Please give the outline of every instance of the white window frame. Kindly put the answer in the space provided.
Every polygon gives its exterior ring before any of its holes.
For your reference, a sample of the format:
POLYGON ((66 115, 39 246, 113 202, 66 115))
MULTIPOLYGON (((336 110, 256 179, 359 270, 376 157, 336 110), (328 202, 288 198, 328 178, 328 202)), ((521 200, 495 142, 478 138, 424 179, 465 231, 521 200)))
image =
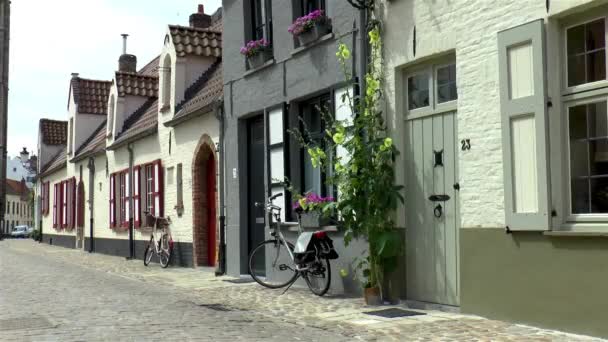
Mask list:
MULTIPOLYGON (((560 113, 561 127, 558 131, 560 136, 555 140, 559 146, 551 146, 561 152, 561 181, 557 185, 562 187, 561 196, 556 199, 562 203, 554 203, 554 207, 563 211, 563 215, 559 215, 562 220, 553 222, 556 231, 568 231, 578 233, 604 233, 608 231, 608 213, 602 214, 572 214, 572 199, 570 153, 569 109, 575 106, 597 102, 604 100, 608 101, 608 16, 595 15, 599 9, 591 13, 587 12, 564 19, 559 25, 556 48, 562 50, 556 55, 560 56, 556 71, 561 72, 561 77, 556 78, 561 81, 560 90, 560 97, 558 106, 560 113), (602 18, 604 19, 605 29, 606 72, 607 80, 596 81, 568 87, 568 65, 567 30, 602 18)), ((607 9, 605 5, 600 8, 607 9)))
POLYGON ((608 16, 587 16, 585 19, 570 23, 568 25, 564 26, 561 32, 561 39, 563 43, 563 47, 561 53, 562 58, 561 65, 563 77, 562 95, 566 95, 598 88, 603 87, 608 87, 608 16), (595 81, 568 87, 568 48, 567 33, 569 29, 595 21, 600 19, 604 19, 605 31, 605 56, 607 57, 605 62, 606 66, 606 80, 595 81))
MULTIPOLYGON (((409 120, 432 115, 439 114, 456 110, 458 99, 453 100, 441 103, 437 103, 437 72, 439 68, 445 67, 451 65, 457 66, 455 55, 449 55, 428 62, 422 65, 414 67, 403 72, 402 77, 402 82, 404 91, 401 95, 404 99, 403 103, 404 119, 409 120), (429 85, 429 106, 409 110, 409 85, 408 78, 421 74, 427 74, 429 85)), ((455 78, 458 85, 458 71, 455 78)))

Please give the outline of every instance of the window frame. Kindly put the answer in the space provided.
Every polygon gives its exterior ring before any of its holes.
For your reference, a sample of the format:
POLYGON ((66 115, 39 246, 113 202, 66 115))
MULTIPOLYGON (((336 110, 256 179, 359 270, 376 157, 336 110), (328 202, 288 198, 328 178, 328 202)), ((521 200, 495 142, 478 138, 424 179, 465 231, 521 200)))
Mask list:
POLYGON ((401 95, 403 99, 403 119, 409 120, 423 117, 457 110, 458 98, 458 66, 456 56, 452 53, 432 60, 426 61, 420 64, 404 69, 401 74, 402 80, 402 91, 401 95), (456 84, 457 98, 452 100, 441 103, 437 103, 437 73, 439 68, 454 65, 456 68, 456 84), (429 105, 409 110, 409 77, 427 73, 429 85, 429 105))
POLYGON ((272 50, 273 44, 273 30, 272 7, 272 2, 268 0, 249 0, 248 7, 249 23, 246 35, 246 41, 254 40, 265 39, 269 42, 269 49, 272 50), (258 25, 256 7, 259 3, 261 14, 261 24, 258 25), (259 29, 262 29, 261 37, 256 36, 259 29))
POLYGON ((567 95, 573 93, 580 92, 603 87, 608 87, 608 15, 601 16, 584 14, 577 20, 570 20, 564 25, 560 31, 560 39, 562 43, 560 47, 561 51, 560 55, 562 58, 560 67, 561 69, 563 82, 562 87, 562 95, 567 95), (604 19, 604 26, 605 32, 604 36, 605 42, 605 65, 606 77, 604 80, 594 81, 572 86, 568 86, 568 43, 567 36, 568 30, 578 26, 584 25, 600 19, 604 19))

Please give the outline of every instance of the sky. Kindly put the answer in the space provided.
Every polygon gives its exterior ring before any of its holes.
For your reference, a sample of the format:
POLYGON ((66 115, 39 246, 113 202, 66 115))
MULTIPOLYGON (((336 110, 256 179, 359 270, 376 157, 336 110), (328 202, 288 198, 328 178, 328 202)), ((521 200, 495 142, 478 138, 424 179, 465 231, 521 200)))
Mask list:
POLYGON ((8 139, 8 156, 17 155, 24 146, 30 151, 36 151, 38 122, 41 118, 67 120, 67 107, 69 84, 71 73, 76 72, 85 78, 111 80, 118 66, 118 59, 122 51, 122 33, 129 34, 127 52, 138 57, 138 70, 160 53, 168 24, 188 25, 189 14, 196 12, 198 4, 204 4, 206 14, 212 14, 222 4, 220 0, 13 0, 11 7, 11 31, 9 72, 8 139))

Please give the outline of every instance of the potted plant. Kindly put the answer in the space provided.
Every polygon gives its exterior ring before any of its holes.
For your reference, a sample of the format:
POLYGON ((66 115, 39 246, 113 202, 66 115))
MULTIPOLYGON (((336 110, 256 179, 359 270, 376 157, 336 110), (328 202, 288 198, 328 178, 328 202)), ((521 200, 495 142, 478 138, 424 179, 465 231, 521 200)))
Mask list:
POLYGON ((301 46, 309 44, 317 40, 329 31, 329 21, 323 10, 316 10, 304 16, 298 18, 289 26, 288 30, 293 36, 297 37, 301 46))
POLYGON ((257 40, 252 40, 248 42, 245 46, 241 47, 240 52, 242 55, 246 56, 248 64, 250 69, 255 69, 261 67, 265 62, 269 60, 271 56, 269 48, 269 42, 264 39, 257 40))
POLYGON ((309 192, 303 196, 301 195, 296 195, 296 201, 293 202, 293 207, 299 215, 301 224, 303 228, 316 228, 327 225, 330 223, 329 213, 335 204, 335 200, 332 196, 322 197, 313 192, 309 192))

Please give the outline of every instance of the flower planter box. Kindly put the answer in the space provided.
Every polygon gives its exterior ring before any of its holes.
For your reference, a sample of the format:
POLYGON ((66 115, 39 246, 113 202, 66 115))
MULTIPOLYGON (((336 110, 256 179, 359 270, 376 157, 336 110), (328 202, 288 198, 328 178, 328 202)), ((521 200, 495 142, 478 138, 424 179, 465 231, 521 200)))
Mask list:
POLYGON ((312 43, 316 41, 323 36, 329 32, 329 26, 327 21, 318 21, 320 22, 315 22, 311 29, 307 31, 302 33, 297 36, 300 46, 304 46, 312 43))
POLYGON ((318 227, 329 225, 330 219, 322 216, 320 212, 303 212, 300 217, 302 228, 320 228, 318 227))
POLYGON ((264 65, 271 57, 270 51, 266 50, 263 50, 251 56, 247 57, 247 61, 250 69, 256 69, 264 65))

